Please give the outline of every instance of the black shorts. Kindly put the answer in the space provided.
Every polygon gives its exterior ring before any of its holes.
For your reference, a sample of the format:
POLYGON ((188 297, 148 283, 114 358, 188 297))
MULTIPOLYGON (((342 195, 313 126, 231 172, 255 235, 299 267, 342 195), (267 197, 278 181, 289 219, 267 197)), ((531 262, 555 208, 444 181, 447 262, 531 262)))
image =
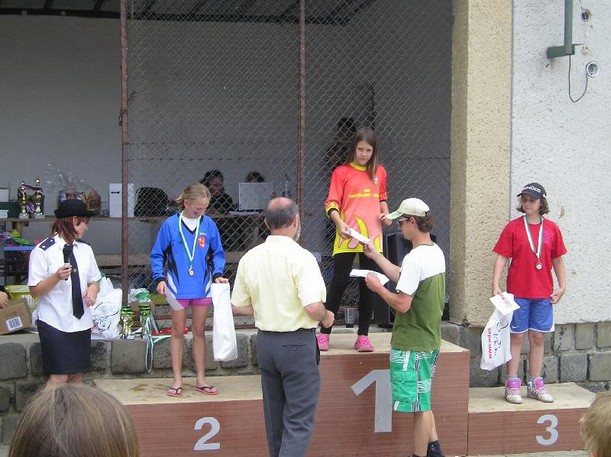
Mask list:
POLYGON ((43 370, 49 374, 68 374, 83 373, 89 371, 91 367, 90 359, 91 341, 91 329, 82 331, 69 333, 61 331, 38 319, 36 322, 38 329, 42 352, 43 370))

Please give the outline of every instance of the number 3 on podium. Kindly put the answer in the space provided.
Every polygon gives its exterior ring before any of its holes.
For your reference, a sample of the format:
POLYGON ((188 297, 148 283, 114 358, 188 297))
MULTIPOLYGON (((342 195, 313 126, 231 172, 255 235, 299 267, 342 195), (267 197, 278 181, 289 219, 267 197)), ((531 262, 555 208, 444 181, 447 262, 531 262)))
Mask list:
POLYGON ((548 432, 548 436, 537 435, 536 440, 540 445, 545 446, 549 446, 555 444, 559 436, 557 428, 558 424, 558 418, 554 415, 549 414, 541 416, 537 421, 537 424, 541 424, 550 423, 545 429, 546 432, 548 432))

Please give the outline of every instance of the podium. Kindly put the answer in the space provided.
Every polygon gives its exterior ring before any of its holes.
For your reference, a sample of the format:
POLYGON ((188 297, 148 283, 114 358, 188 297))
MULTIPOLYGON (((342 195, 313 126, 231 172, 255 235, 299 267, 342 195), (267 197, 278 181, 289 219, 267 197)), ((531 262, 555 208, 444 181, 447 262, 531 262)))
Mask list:
MULTIPOLYGON (((573 384, 553 384, 546 386, 557 401, 548 404, 525 398, 523 405, 511 405, 503 399, 503 387, 469 389, 469 351, 443 341, 432 390, 433 411, 441 444, 446 455, 508 454, 582 449, 584 445, 579 436, 578 420, 594 398, 594 394, 573 384)), ((219 389, 219 396, 206 396, 195 393, 195 378, 183 378, 183 397, 175 398, 166 397, 166 390, 171 384, 172 378, 152 378, 95 380, 98 387, 116 396, 131 412, 137 428, 142 455, 149 457, 214 455, 235 457, 267 455, 260 377, 256 375, 206 377, 208 381, 219 389)), ((333 455, 398 457, 410 454, 413 450, 412 415, 392 411, 388 366, 390 332, 369 334, 376 351, 372 353, 358 353, 352 348, 355 334, 332 334, 330 351, 321 353, 321 393, 318 405, 313 436, 308 455, 313 457, 333 455)))
POLYGON ((554 403, 544 403, 526 397, 526 387, 522 388, 523 404, 510 404, 503 399, 504 388, 470 388, 469 409, 469 431, 468 438, 470 455, 487 454, 508 454, 563 451, 583 448, 583 442, 579 433, 579 420, 594 399, 594 394, 572 383, 549 384, 545 387, 554 398, 554 403))

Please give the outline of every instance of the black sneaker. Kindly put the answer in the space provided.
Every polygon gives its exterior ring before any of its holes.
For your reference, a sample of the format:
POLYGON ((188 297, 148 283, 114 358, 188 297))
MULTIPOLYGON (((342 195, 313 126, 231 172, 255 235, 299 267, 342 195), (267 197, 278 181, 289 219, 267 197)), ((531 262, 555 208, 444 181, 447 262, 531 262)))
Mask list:
POLYGON ((440 444, 438 440, 436 440, 436 441, 428 443, 427 452, 427 457, 445 457, 442 451, 440 444))

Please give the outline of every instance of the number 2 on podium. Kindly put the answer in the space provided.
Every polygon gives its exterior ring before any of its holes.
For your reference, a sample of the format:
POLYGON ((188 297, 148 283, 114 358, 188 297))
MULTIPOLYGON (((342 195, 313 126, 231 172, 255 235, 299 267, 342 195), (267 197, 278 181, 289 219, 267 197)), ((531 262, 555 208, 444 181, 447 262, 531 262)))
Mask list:
POLYGON ((198 451, 215 450, 219 450, 221 446, 219 442, 213 443, 206 443, 209 439, 217 435, 220 430, 220 423, 216 418, 212 417, 204 417, 199 419, 198 419, 194 426, 194 430, 201 430, 206 425, 210 425, 210 430, 196 442, 193 450, 198 451))

